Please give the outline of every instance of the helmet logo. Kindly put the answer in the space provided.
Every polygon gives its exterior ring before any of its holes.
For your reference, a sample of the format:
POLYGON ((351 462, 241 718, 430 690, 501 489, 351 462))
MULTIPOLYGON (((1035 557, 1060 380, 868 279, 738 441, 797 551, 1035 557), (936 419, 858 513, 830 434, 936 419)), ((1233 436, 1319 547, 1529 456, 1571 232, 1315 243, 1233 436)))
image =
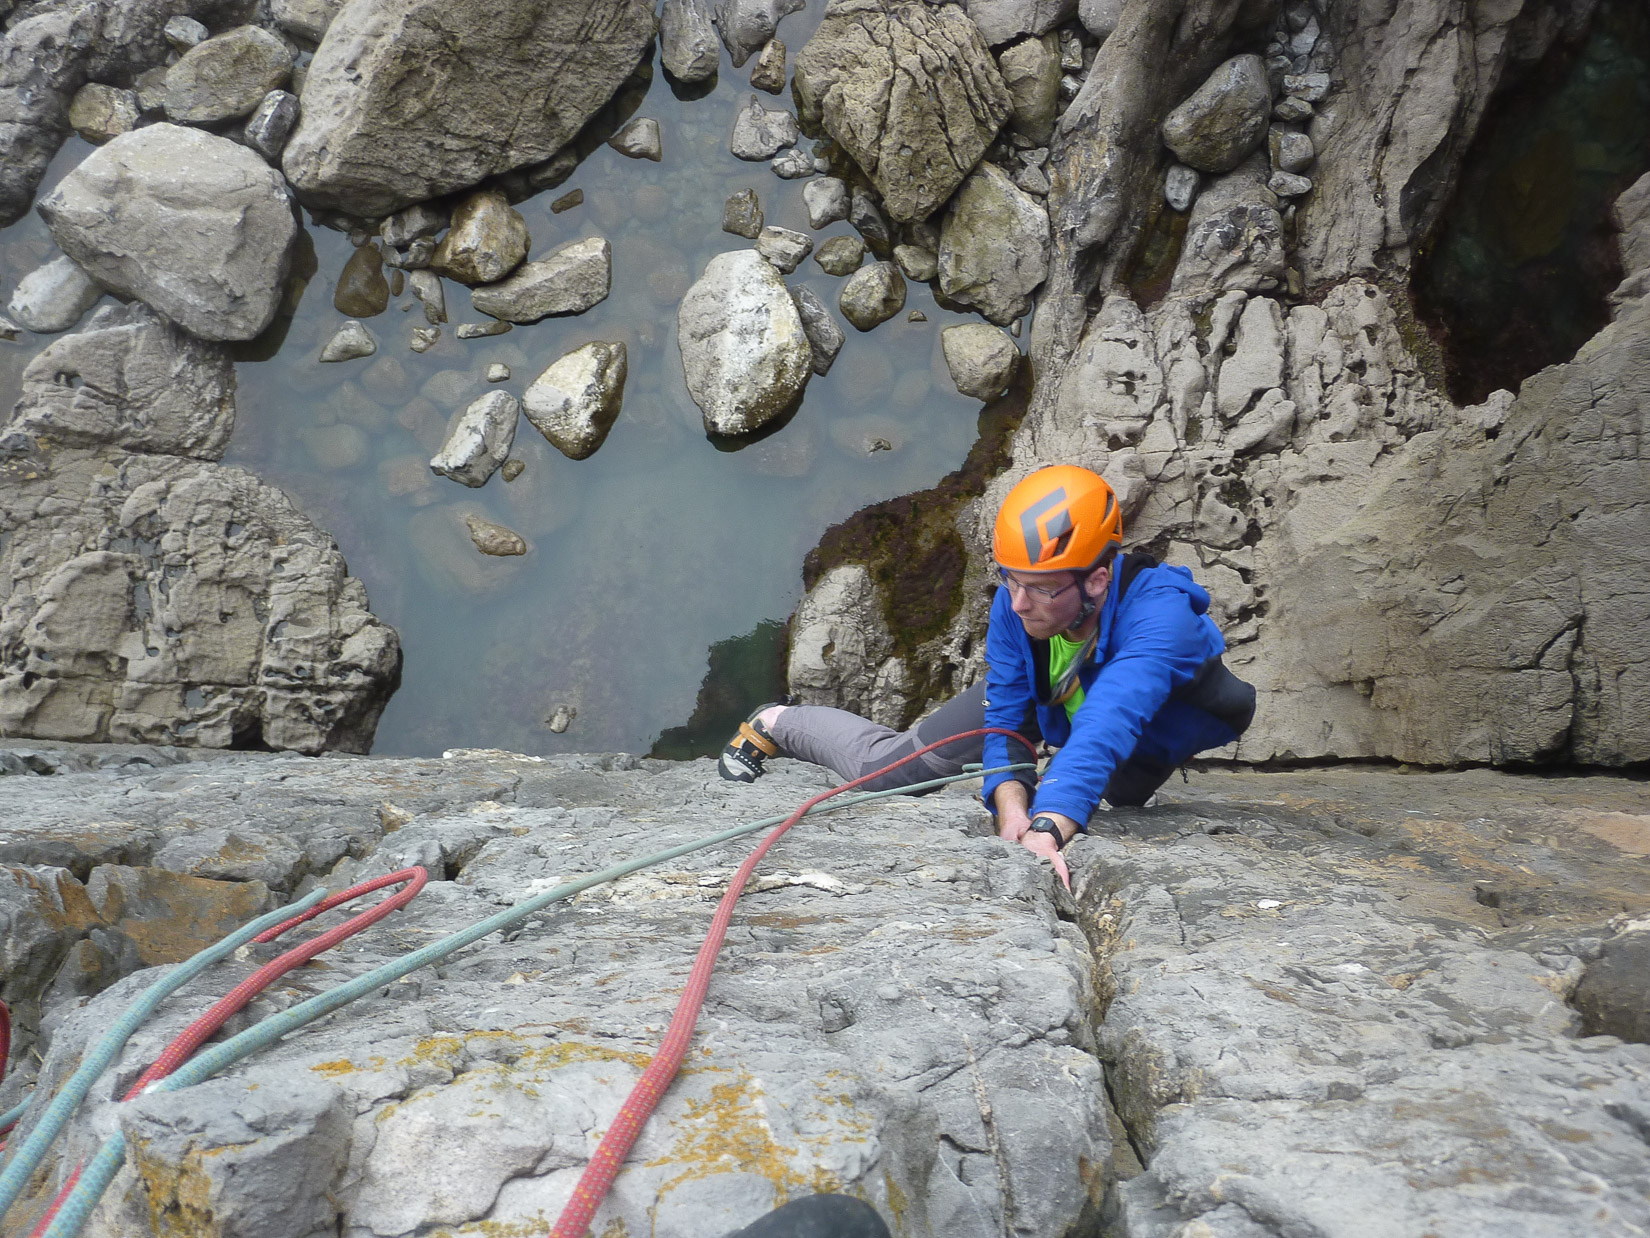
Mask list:
POLYGON ((1066 490, 1062 487, 1052 492, 1024 511, 1021 517, 1021 529, 1029 563, 1037 563, 1062 551, 1071 538, 1073 527, 1066 501, 1066 490), (1047 521, 1040 524, 1041 518, 1047 515, 1047 521))

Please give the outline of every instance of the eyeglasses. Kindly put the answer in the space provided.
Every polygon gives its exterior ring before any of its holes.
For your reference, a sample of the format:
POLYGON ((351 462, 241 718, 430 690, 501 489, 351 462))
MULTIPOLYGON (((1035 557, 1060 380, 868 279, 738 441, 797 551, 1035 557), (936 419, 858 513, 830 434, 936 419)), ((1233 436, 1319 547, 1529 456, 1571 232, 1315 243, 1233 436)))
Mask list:
POLYGON ((1012 591, 1017 590, 1045 601, 1051 601, 1067 591, 1075 587, 1078 582, 1074 579, 1060 588, 1052 589, 1042 586, 1024 583, 1011 576, 1008 570, 999 566, 995 570, 996 575, 1001 584, 1012 591))

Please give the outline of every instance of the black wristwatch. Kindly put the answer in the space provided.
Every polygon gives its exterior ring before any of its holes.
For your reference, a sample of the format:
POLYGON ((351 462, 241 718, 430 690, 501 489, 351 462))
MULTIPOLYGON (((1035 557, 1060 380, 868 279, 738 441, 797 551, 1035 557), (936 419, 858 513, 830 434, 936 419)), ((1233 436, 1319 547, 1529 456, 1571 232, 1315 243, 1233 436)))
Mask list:
POLYGON ((1029 828, 1031 832, 1040 832, 1048 834, 1054 838, 1057 849, 1064 849, 1069 840, 1065 837, 1059 825, 1050 815, 1039 815, 1032 820, 1029 828))

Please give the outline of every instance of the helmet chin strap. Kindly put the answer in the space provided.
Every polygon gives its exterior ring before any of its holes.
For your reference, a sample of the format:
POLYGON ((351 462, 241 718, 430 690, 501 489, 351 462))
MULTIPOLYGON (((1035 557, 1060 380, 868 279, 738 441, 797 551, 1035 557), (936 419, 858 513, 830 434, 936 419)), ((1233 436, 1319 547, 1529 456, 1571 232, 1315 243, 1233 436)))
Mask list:
POLYGON ((1087 593, 1086 586, 1094 568, 1090 571, 1083 574, 1077 582, 1080 599, 1080 610, 1078 616, 1066 630, 1069 634, 1080 628, 1096 613, 1099 604, 1087 593))

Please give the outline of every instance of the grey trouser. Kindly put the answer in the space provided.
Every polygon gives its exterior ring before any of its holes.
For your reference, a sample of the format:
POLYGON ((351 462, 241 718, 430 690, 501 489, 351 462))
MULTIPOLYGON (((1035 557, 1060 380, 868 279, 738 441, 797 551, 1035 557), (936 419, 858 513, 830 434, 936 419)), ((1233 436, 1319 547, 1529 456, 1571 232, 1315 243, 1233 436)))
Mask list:
MULTIPOLYGON (((949 736, 985 727, 985 685, 983 680, 958 694, 907 731, 896 731, 842 710, 818 706, 792 706, 783 710, 770 732, 785 754, 829 768, 846 780, 854 780, 949 736)), ((1254 690, 1235 677, 1216 657, 1178 697, 1208 708, 1240 732, 1247 727, 1254 708, 1254 690)), ((865 785, 866 790, 892 789, 961 771, 963 765, 982 761, 983 737, 977 736, 941 747, 865 785)), ((1174 771, 1173 765, 1135 753, 1116 768, 1102 795, 1113 806, 1142 806, 1174 771)), ((1017 730, 1034 745, 1041 739, 1034 712, 1030 711, 1017 730)), ((1031 759, 1030 750, 1010 739, 1008 756, 1013 763, 1031 759)), ((1029 786, 1035 782, 1028 772, 1017 776, 1029 786)))

